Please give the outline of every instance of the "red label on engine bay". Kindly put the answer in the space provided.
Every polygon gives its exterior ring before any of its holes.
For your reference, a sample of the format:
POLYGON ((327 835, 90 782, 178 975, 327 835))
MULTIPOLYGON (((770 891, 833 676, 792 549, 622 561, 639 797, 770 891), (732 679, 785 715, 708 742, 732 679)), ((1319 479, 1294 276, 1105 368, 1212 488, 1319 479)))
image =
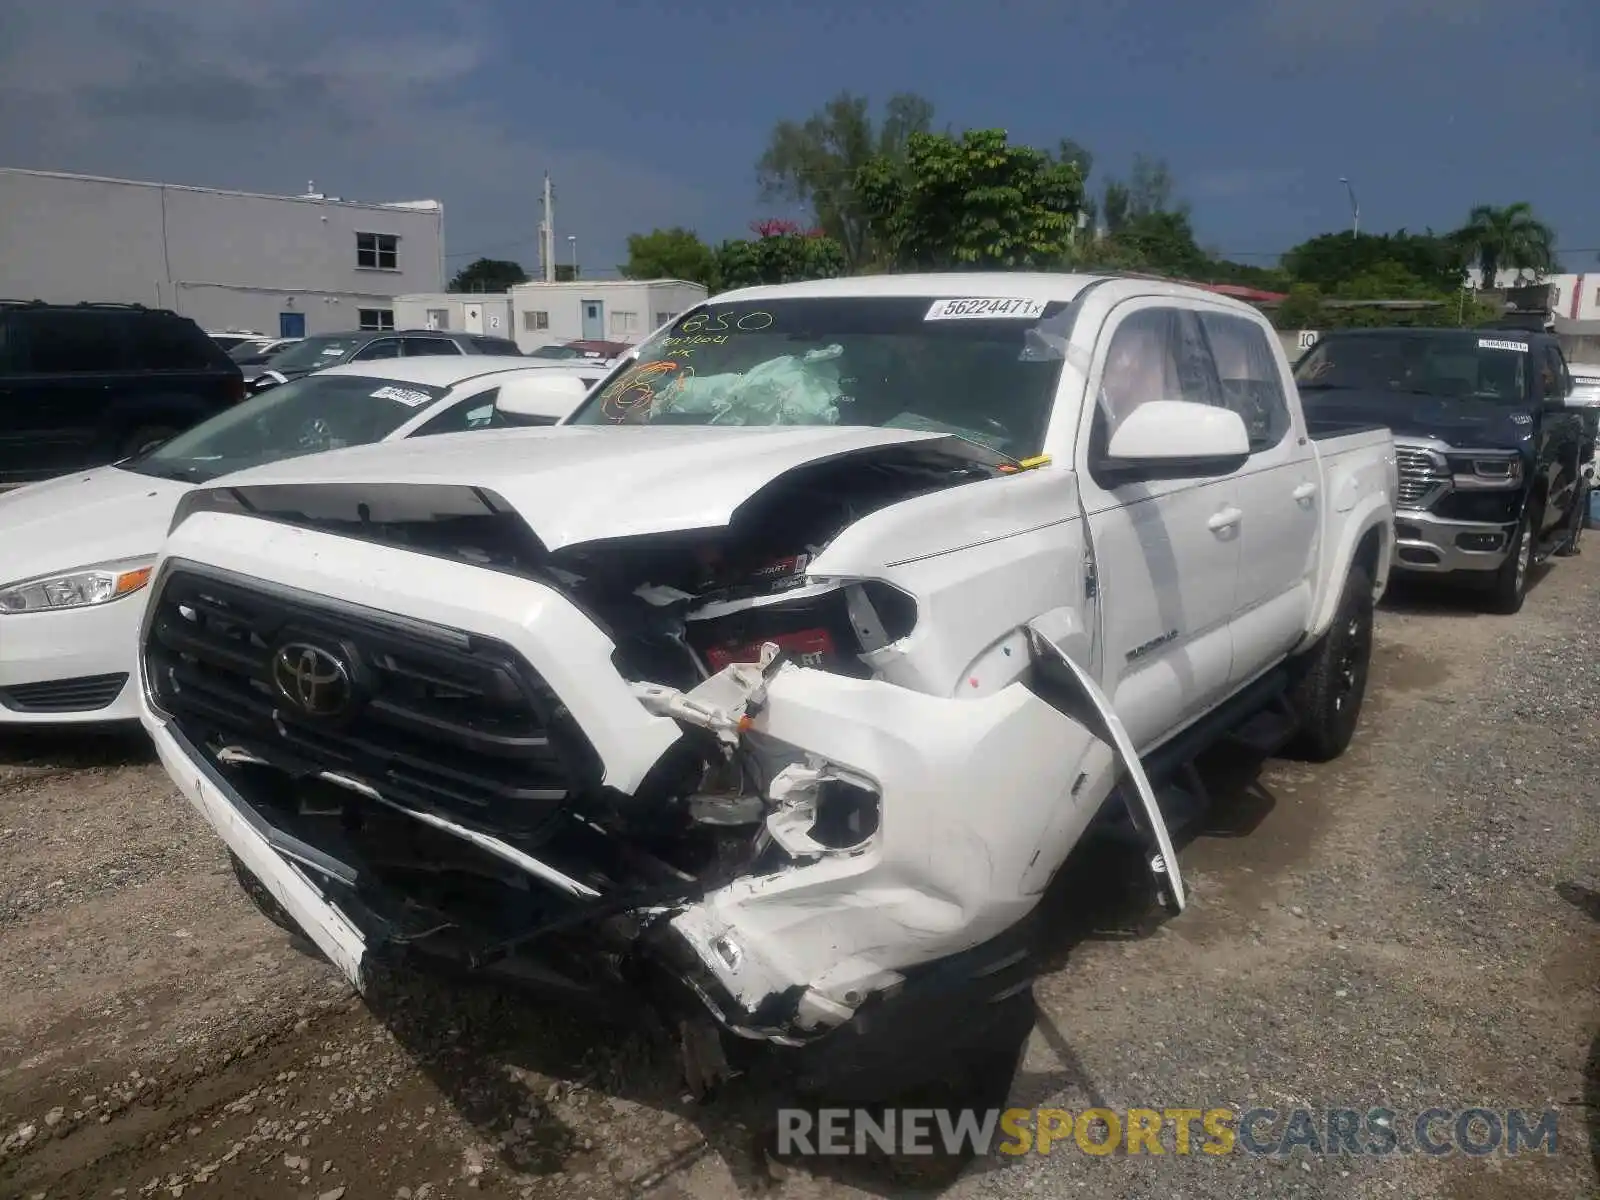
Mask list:
POLYGON ((710 648, 707 652, 708 665, 712 671, 720 671, 733 662, 759 662, 761 645, 767 641, 775 642, 801 666, 820 666, 826 656, 834 653, 834 642, 826 629, 811 629, 776 635, 741 645, 736 644, 710 648))

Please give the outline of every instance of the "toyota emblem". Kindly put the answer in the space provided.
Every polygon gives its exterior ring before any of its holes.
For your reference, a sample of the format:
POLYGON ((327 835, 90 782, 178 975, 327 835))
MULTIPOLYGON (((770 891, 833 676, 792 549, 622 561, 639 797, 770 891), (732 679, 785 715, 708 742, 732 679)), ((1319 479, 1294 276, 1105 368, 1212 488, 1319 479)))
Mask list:
POLYGON ((295 642, 284 645, 277 651, 272 664, 273 681, 282 696, 305 715, 321 718, 337 717, 349 708, 354 697, 354 689, 349 668, 342 659, 330 651, 311 644, 295 642))

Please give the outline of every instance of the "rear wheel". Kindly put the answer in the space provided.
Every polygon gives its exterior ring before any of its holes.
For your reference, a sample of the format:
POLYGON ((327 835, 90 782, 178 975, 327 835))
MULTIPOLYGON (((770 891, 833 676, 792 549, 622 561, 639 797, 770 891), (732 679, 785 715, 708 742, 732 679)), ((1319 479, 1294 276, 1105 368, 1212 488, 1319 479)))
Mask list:
POLYGON ((1374 614, 1373 586, 1366 567, 1357 564, 1350 569, 1332 625, 1315 646, 1293 664, 1296 674, 1288 696, 1300 729, 1290 749, 1295 756, 1319 762, 1335 759, 1346 750, 1354 735, 1364 697, 1372 649, 1374 614))

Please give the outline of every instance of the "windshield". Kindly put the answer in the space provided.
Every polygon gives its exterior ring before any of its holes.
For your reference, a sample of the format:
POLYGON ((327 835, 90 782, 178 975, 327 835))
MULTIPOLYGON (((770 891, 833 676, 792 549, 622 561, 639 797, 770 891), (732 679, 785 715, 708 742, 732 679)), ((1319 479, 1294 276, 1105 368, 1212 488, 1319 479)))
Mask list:
POLYGON ((1521 406, 1529 397, 1528 342, 1507 334, 1481 335, 1475 331, 1446 331, 1435 337, 1406 334, 1324 338, 1295 367, 1296 382, 1302 391, 1372 390, 1418 394, 1449 398, 1473 398, 1521 406))
POLYGON ((122 465, 141 474, 200 483, 234 471, 298 456, 380 441, 449 391, 445 388, 351 375, 314 375, 287 383, 241 403, 175 437, 144 456, 122 465))
POLYGON ((275 370, 308 371, 318 370, 341 363, 367 340, 363 335, 331 335, 306 338, 289 346, 271 358, 266 365, 275 370))
POLYGON ((712 305, 690 312, 639 348, 639 353, 569 419, 571 424, 846 425, 912 429, 955 434, 1021 459, 1038 453, 1053 406, 1068 330, 1065 303, 1025 299, 959 299, 858 296, 790 299, 712 305))

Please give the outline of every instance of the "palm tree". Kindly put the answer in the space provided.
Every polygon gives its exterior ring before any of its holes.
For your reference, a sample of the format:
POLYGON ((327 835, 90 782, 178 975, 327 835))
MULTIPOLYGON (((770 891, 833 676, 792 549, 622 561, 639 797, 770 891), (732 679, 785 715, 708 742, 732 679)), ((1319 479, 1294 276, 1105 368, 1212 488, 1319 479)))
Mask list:
POLYGON ((1453 236, 1470 258, 1476 258, 1481 271, 1482 287, 1493 288, 1499 269, 1505 267, 1545 272, 1554 266, 1554 232, 1549 226, 1536 218, 1529 203, 1518 202, 1505 206, 1479 205, 1472 209, 1467 224, 1453 236))

